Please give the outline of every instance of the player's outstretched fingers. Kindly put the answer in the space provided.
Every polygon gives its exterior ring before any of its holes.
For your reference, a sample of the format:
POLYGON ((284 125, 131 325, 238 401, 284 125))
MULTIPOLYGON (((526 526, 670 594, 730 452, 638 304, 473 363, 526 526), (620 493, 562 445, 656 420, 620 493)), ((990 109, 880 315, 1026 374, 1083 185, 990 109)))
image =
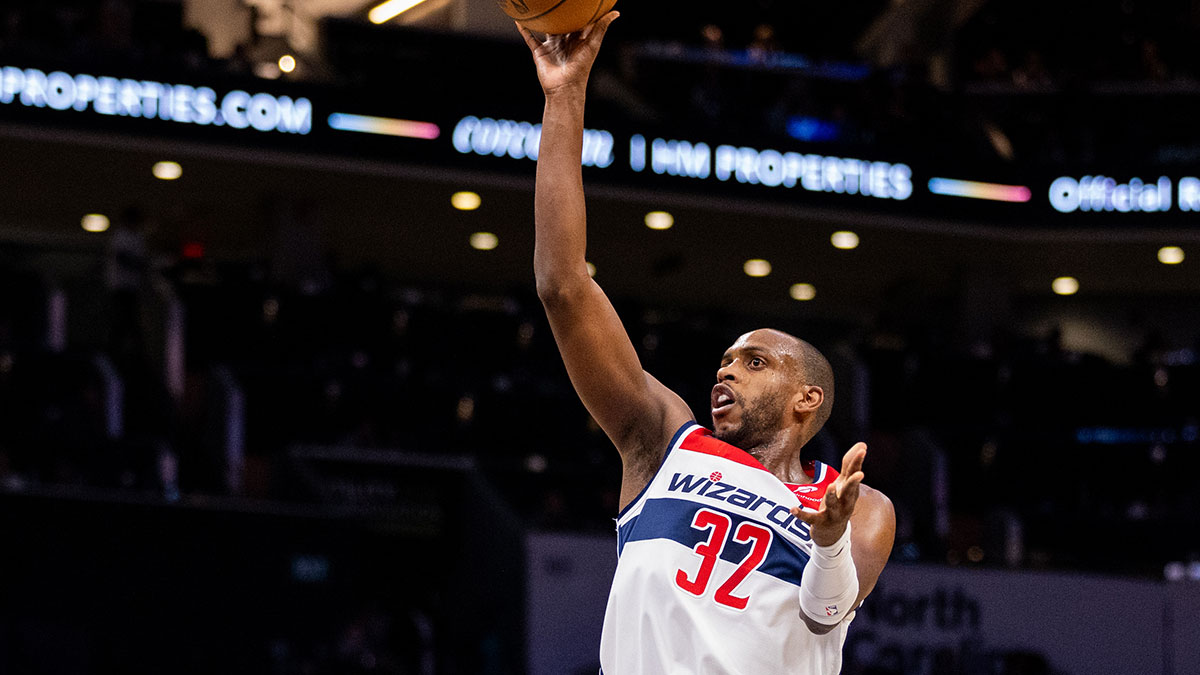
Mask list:
POLYGON ((839 485, 840 480, 829 487, 826 491, 822 500, 823 505, 821 510, 828 510, 834 513, 839 508, 841 484, 839 485))
POLYGON ((534 36, 530 30, 518 22, 514 22, 514 23, 525 42, 532 52, 536 52, 538 48, 542 46, 542 43, 534 36))
POLYGON ((838 497, 844 496, 848 488, 855 487, 861 483, 864 477, 864 473, 860 470, 852 473, 847 473, 839 475, 834 484, 835 492, 838 497))
POLYGON ((614 10, 594 21, 583 29, 581 38, 585 40, 589 39, 592 35, 598 31, 596 38, 598 40, 602 40, 612 22, 621 15, 619 12, 614 10))
POLYGON ((800 506, 790 508, 790 513, 799 520, 811 526, 825 517, 822 511, 814 512, 806 511, 800 506))
MULTIPOLYGON (((859 493, 859 486, 861 482, 861 477, 847 482, 843 487, 839 499, 839 507, 842 512, 848 513, 852 513, 855 507, 859 493)), ((862 474, 855 474, 857 476, 862 474)))
POLYGON ((861 470, 864 462, 867 449, 867 445, 862 442, 857 443, 844 455, 840 474, 844 476, 850 476, 861 470))

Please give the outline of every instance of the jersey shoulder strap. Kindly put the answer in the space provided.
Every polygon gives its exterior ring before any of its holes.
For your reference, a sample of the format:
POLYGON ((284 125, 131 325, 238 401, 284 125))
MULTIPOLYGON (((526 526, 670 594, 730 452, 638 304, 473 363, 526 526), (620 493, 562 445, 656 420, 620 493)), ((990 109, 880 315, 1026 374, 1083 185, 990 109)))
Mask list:
POLYGON ((803 468, 806 474, 812 479, 811 483, 802 484, 784 483, 799 499, 802 506, 809 510, 817 511, 827 489, 838 478, 839 472, 828 465, 815 460, 803 462, 803 468))

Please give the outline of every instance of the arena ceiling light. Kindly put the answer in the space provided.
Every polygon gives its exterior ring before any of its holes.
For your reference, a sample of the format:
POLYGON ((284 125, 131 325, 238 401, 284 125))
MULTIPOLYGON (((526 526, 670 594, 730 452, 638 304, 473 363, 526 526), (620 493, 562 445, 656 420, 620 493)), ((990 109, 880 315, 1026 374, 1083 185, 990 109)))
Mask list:
POLYGON ((456 209, 462 211, 472 211, 478 209, 481 205, 481 198, 477 193, 469 191, 460 191, 455 193, 451 197, 451 205, 456 209))
POLYGON ((789 294, 792 299, 799 301, 809 301, 814 299, 816 295, 816 289, 812 284, 804 283, 798 283, 792 285, 789 290, 789 294))
POLYGON ((489 251, 498 247, 498 236, 489 232, 477 232, 470 235, 469 243, 473 249, 484 251, 489 251))
POLYGON ((674 223, 674 219, 671 213, 663 211, 651 211, 646 214, 644 220, 646 226, 651 229, 656 230, 666 230, 671 228, 674 223))
POLYGON ((831 242, 834 247, 841 250, 851 250, 857 248, 860 242, 858 235, 851 231, 838 231, 831 234, 831 242))
POLYGON ((289 54, 283 54, 278 61, 278 66, 281 72, 286 73, 290 73, 294 71, 297 65, 295 57, 289 54))
POLYGON ((182 174, 182 169, 180 164, 172 161, 159 161, 152 166, 152 173, 157 179, 169 181, 179 179, 182 174))
POLYGON ((1176 246, 1167 246, 1159 249, 1157 257, 1160 262, 1167 265, 1176 265, 1182 263, 1185 257, 1183 249, 1176 246))
POLYGON ((372 8, 368 13, 368 19, 373 23, 378 24, 382 24, 422 3, 425 0, 388 0, 372 8))
POLYGON ((596 266, 590 262, 586 262, 586 265, 589 276, 590 277, 594 278, 596 274, 596 266))
POLYGON ((745 261, 743 267, 744 272, 747 276, 758 278, 768 276, 771 272, 771 265, 767 260, 761 259, 752 259, 745 261))
POLYGON ((1054 293, 1063 296, 1068 296, 1073 295, 1079 291, 1079 283, 1076 278, 1067 276, 1055 278, 1052 284, 1052 289, 1054 293))
POLYGON ((110 221, 106 215, 94 213, 84 215, 81 221, 81 225, 84 230, 89 232, 96 233, 103 232, 109 229, 110 221))

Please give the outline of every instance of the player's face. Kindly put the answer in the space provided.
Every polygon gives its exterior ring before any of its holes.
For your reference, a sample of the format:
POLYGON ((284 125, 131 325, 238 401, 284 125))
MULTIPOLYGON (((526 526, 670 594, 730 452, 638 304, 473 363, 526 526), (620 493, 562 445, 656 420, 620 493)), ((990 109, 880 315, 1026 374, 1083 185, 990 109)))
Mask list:
POLYGON ((789 422, 789 410, 798 385, 799 354, 788 336, 769 330, 757 330, 740 337, 723 355, 711 397, 714 435, 721 440, 745 448, 765 443, 789 422))

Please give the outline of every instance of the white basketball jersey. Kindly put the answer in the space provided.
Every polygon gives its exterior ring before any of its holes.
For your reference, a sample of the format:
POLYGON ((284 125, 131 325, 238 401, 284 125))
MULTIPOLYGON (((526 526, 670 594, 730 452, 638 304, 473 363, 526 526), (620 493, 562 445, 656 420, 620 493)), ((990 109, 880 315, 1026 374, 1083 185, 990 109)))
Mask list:
MULTIPOLYGON (((688 423, 677 432, 657 473, 643 491, 618 517, 618 564, 608 602, 601 641, 601 675, 835 675, 841 670, 841 650, 852 615, 824 636, 811 633, 801 615, 798 587, 812 547, 808 526, 790 514, 788 509, 801 504, 813 511, 837 472, 817 461, 805 466, 814 483, 789 486, 775 477, 748 453, 721 441, 696 423, 688 423)), ((847 612, 851 608, 830 607, 830 613, 847 612)))

